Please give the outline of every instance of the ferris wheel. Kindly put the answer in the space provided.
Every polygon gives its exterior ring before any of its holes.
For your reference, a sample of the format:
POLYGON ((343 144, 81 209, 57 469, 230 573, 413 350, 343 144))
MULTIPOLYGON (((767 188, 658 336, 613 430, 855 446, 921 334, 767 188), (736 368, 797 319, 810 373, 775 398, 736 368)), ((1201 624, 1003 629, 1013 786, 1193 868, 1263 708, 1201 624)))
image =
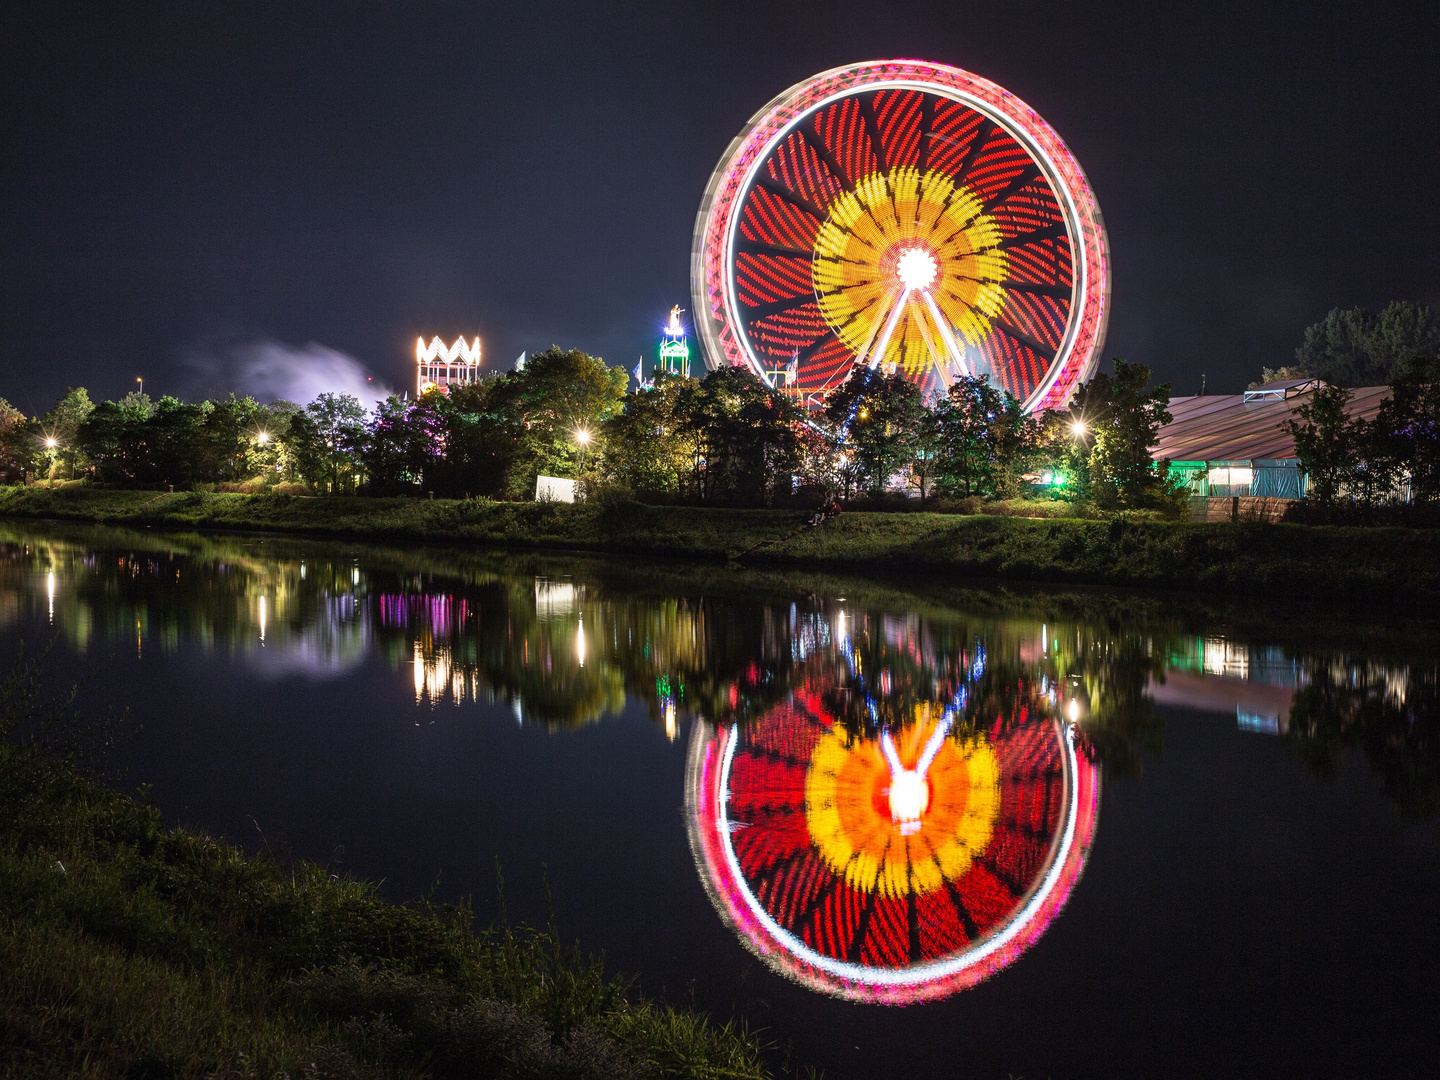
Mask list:
POLYGON ((1105 335, 1110 289, 1108 243, 1098 205, 1081 168, 1057 134, 1029 107, 996 84, 956 68, 916 61, 867 62, 822 73, 787 90, 757 113, 728 149, 709 182, 697 220, 692 253, 692 287, 695 322, 708 367, 745 366, 772 386, 815 405, 858 367, 903 374, 931 395, 941 393, 959 376, 985 376, 1034 410, 1062 407, 1093 370, 1105 335))
POLYGON ((972 986, 1008 965, 1047 930, 1083 871, 1098 820, 1099 767, 1077 751, 1072 733, 1058 720, 1042 719, 956 738, 948 710, 921 708, 911 726, 875 739, 855 739, 836 722, 812 687, 748 725, 696 725, 690 748, 686 800, 691 849, 710 900, 743 943, 773 970, 813 990, 850 1000, 898 1005, 935 1000, 972 986))

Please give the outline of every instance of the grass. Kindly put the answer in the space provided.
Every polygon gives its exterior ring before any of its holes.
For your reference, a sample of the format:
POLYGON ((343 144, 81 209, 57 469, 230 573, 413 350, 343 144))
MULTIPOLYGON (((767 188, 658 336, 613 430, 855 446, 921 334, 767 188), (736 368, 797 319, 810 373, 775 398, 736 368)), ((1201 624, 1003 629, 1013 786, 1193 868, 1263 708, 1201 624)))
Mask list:
POLYGON ((0 516, 63 519, 129 525, 280 532, 382 542, 446 542, 475 546, 580 551, 838 571, 881 570, 922 574, 933 580, 976 578, 1196 590, 1217 593, 1307 595, 1317 599, 1422 607, 1440 600, 1440 530, 1314 526, 1256 523, 1187 523, 1134 520, 1036 519, 990 515, 848 513, 811 530, 807 512, 646 506, 634 502, 578 505, 465 501, 110 491, 88 489, 0 488, 0 516))
POLYGON ((694 1013, 636 999, 594 961, 562 946, 555 932, 500 927, 476 934, 467 908, 387 903, 370 884, 334 877, 311 863, 282 864, 192 831, 165 829, 157 808, 104 788, 72 763, 10 737, 35 715, 36 665, 23 660, 0 692, 0 1004, 0 1075, 35 1077, 591 1078, 632 1077, 760 1078, 768 1075, 757 1039, 694 1013))

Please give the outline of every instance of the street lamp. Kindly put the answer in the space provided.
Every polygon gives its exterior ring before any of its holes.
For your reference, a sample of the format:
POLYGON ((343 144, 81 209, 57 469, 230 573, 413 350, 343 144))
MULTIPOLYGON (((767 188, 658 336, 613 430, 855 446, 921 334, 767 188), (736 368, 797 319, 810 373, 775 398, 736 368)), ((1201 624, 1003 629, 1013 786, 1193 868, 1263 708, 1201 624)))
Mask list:
POLYGON ((583 472, 583 465, 585 456, 585 452, 591 440, 591 434, 589 430, 583 428, 575 431, 575 440, 580 448, 579 462, 577 468, 577 480, 583 472))
POLYGON ((1078 437, 1085 435, 1087 431, 1086 426, 1083 421, 1077 419, 1072 423, 1071 428, 1072 434, 1078 437))
POLYGON ((143 377, 137 377, 136 381, 139 386, 139 394, 143 395, 143 377))
POLYGON ((260 431, 256 437, 257 442, 262 446, 268 443, 270 439, 270 433, 267 431, 260 431))

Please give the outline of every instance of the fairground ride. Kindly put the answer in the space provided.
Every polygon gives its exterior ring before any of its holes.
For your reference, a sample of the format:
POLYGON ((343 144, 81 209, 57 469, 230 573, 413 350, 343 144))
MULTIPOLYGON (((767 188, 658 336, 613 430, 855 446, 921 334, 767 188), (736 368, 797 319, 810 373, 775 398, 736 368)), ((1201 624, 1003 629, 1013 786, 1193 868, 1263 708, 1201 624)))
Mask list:
POLYGON ((943 393, 956 377, 986 375, 1032 411, 1062 407, 1096 364, 1106 331, 1110 290, 1108 242, 1097 202, 1077 161, 1049 125, 1023 102, 996 84, 957 68, 911 60, 866 62, 825 72, 788 89, 759 111, 731 144, 710 179, 697 220, 692 252, 693 317, 708 368, 741 365, 815 407, 857 367, 903 374, 932 395, 943 393))

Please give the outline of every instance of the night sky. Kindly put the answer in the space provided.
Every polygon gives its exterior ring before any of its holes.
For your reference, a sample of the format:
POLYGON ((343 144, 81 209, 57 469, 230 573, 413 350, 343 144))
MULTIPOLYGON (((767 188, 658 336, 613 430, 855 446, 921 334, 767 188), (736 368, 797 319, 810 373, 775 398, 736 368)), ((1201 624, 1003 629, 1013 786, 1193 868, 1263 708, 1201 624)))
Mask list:
POLYGON ((415 336, 483 335, 488 367, 508 368, 517 354, 559 342, 631 367, 642 351, 652 356, 669 306, 690 307, 689 258, 695 215, 711 169, 749 116, 786 87, 824 69, 863 60, 911 56, 959 66, 998 82, 1037 109, 1066 141, 1088 174, 1107 222, 1115 275, 1107 355, 1146 362, 1179 393, 1239 390, 1265 366, 1288 362, 1306 326, 1335 305, 1378 307, 1395 297, 1440 305, 1440 5, 1195 4, 1189 14, 1154 5, 672 3, 661 7, 290 2, 279 4, 33 4, 8 8, 0 35, 0 201, 0 394, 28 413, 43 412, 67 385, 86 385, 95 399, 124 395, 141 375, 151 396, 249 388, 244 358, 262 346, 320 346, 353 357, 382 383, 411 385, 415 336))

